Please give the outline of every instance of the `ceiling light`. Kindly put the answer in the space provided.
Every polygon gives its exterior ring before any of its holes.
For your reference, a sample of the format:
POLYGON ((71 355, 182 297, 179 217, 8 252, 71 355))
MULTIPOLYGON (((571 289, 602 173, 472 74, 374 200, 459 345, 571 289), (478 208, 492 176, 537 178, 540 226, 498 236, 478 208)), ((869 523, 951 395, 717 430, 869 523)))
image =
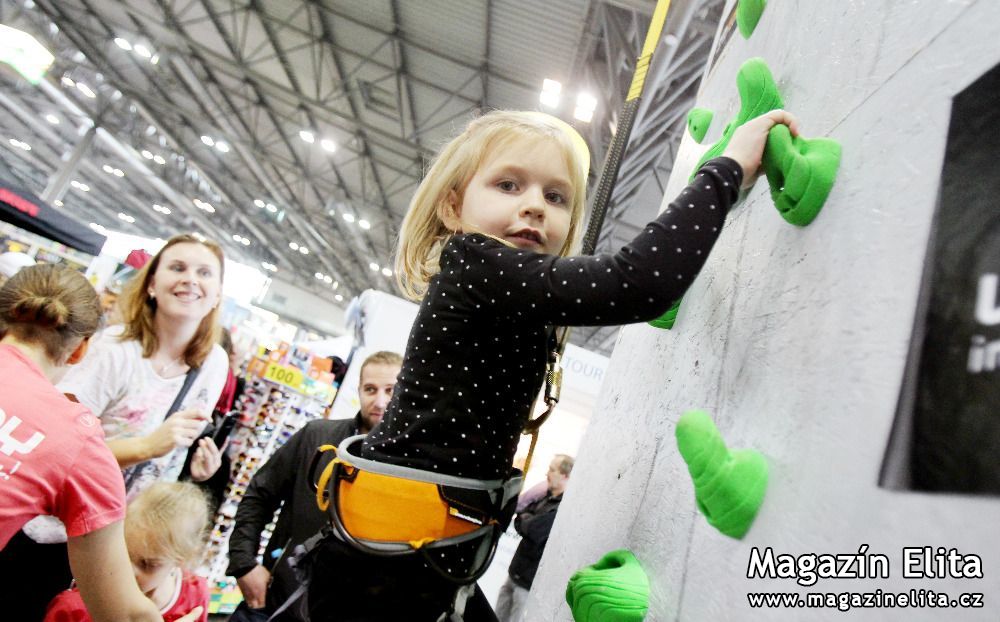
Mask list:
POLYGON ((161 156, 158 154, 153 156, 153 160, 158 164, 162 165, 165 164, 165 159, 161 156))
POLYGON ((277 271, 277 267, 275 265, 265 261, 261 262, 261 264, 264 269, 272 272, 276 272, 277 271))
POLYGON ((304 246, 300 246, 299 251, 302 254, 307 255, 309 254, 309 250, 308 248, 304 246))
POLYGON ((248 246, 251 244, 251 240, 249 238, 243 237, 241 240, 241 242, 244 246, 248 246))
POLYGON ((383 275, 387 277, 391 277, 392 275, 392 270, 387 267, 381 269, 381 271, 383 275))
POLYGON ((339 302, 343 301, 343 297, 341 294, 337 294, 335 297, 335 299, 339 302))
POLYGON ((86 96, 90 98, 96 98, 96 93, 85 84, 81 82, 77 82, 76 85, 77 89, 86 96))
POLYGON ((372 261, 369 265, 370 269, 374 271, 379 271, 380 267, 377 263, 373 262, 372 261))
POLYGON ((241 236, 237 235, 238 234, 233 234, 232 236, 233 240, 238 242, 241 240, 241 236))
POLYGON ((347 213, 343 213, 343 218, 346 222, 351 223, 355 222, 355 217, 353 214, 347 213))
POLYGON ((121 178, 125 176, 125 172, 120 169, 116 168, 113 170, 113 174, 117 177, 121 178))
POLYGON ((65 86, 71 88, 75 86, 75 82, 70 78, 67 76, 63 76, 61 79, 61 83, 65 86))
POLYGON ((150 60, 150 64, 156 65, 161 57, 157 54, 154 54, 150 60))
POLYGON ((172 211, 170 209, 165 207, 158 204, 154 204, 153 209, 158 212, 165 215, 169 215, 172 211))
POLYGON ((59 124, 59 119, 56 115, 52 114, 49 114, 45 116, 45 118, 49 123, 55 125, 59 124))
POLYGON ((63 207, 64 204, 62 200, 57 199, 53 201, 53 204, 58 207, 63 207))
POLYGON ((301 130, 299 133, 300 138, 306 142, 312 144, 315 140, 314 134, 310 131, 306 130, 301 130))
POLYGON ((323 279, 325 283, 330 284, 332 283, 332 277, 328 275, 325 275, 323 279))
POLYGON ((299 245, 298 244, 294 242, 291 242, 290 241, 289 246, 293 251, 297 251, 299 247, 299 245))
POLYGON ((321 280, 323 280, 324 276, 323 273, 319 272, 316 272, 314 275, 316 279, 321 280))
POLYGON ((576 107, 574 111, 574 117, 579 120, 585 122, 590 122, 597 105, 597 99, 588 93, 579 93, 576 102, 576 107))
MULTIPOLYGON (((0 23, 0 55, 3 61, 11 67, 32 84, 37 84, 44 78, 45 74, 52 65, 55 58, 38 40, 29 33, 4 25, 0 23)), ((51 30, 54 24, 50 24, 50 32, 55 33, 51 30)))
POLYGON ((328 152, 332 153, 336 151, 336 144, 332 140, 328 139, 322 139, 320 143, 323 149, 328 152))
POLYGON ((86 184, 82 183, 76 180, 72 180, 69 184, 73 187, 84 192, 88 192, 91 188, 86 184))
POLYGON ((22 141, 12 138, 8 142, 13 146, 19 148, 26 151, 30 151, 31 149, 30 145, 22 141))
POLYGON ((554 108, 558 106, 560 99, 561 83, 557 81, 549 79, 544 79, 542 91, 539 100, 542 104, 548 107, 554 108))
POLYGON ((255 199, 253 202, 255 206, 259 208, 263 208, 265 207, 265 203, 263 200, 259 199, 255 199))
POLYGON ((127 214, 120 212, 117 215, 119 219, 126 222, 131 224, 135 222, 135 218, 127 214))
POLYGON ((371 228, 371 223, 364 219, 362 219, 358 221, 358 225, 363 229, 367 230, 371 228))
POLYGON ((119 47, 124 50, 128 51, 132 50, 131 44, 126 40, 119 37, 114 39, 114 43, 119 47))
POLYGON ((109 174, 113 174, 114 169, 110 166, 106 164, 102 166, 102 170, 109 174))
POLYGON ((210 147, 214 146, 215 142, 212 138, 206 135, 202 135, 201 140, 205 145, 210 147))
POLYGON ((267 211, 271 212, 272 213, 276 212, 277 210, 276 206, 269 202, 266 206, 267 211))
POLYGON ((145 149, 141 151, 141 154, 144 158, 149 159, 153 159, 154 155, 149 151, 145 149))
POLYGON ((228 144, 222 141, 216 141, 215 148, 219 151, 223 153, 227 153, 231 150, 228 144))
POLYGON ((148 59, 152 57, 152 52, 148 48, 141 44, 136 44, 138 45, 133 46, 133 49, 138 55, 148 59))
POLYGON ((88 226, 93 230, 99 234, 106 235, 107 231, 105 227, 96 223, 91 222, 88 226))
POLYGON ((332 284, 332 289, 336 290, 339 286, 339 281, 334 281, 332 284))

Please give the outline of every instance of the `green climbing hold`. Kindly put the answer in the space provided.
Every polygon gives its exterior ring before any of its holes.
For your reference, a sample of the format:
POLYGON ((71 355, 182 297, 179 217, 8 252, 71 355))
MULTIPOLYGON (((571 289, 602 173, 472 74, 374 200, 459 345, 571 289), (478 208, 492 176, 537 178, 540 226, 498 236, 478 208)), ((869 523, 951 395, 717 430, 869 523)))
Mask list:
POLYGON ((664 314, 657 318, 648 322, 652 326, 654 327, 668 330, 673 328, 682 298, 678 299, 664 314))
POLYGON ((635 556, 629 550, 621 549, 606 554, 595 564, 579 570, 570 578, 566 592, 566 599, 571 609, 575 622, 639 622, 644 619, 648 610, 649 588, 648 578, 635 556))
POLYGON ((714 114, 711 110, 705 108, 695 107, 690 110, 688 114, 687 121, 688 130, 695 141, 700 144, 704 138, 711 124, 714 114))
POLYGON ((685 413, 677 423, 676 436, 680 453, 687 464, 694 483, 697 506, 711 525, 727 536, 739 539, 743 537, 751 525, 763 501, 767 486, 768 468, 765 459, 758 451, 750 449, 728 450, 710 416, 703 411, 693 410, 685 413))
POLYGON ((694 168, 689 179, 692 179, 707 161, 722 155, 736 129, 746 122, 771 110, 783 108, 783 101, 768 66, 762 58, 751 58, 743 63, 737 75, 737 87, 741 100, 741 107, 737 117, 727 125, 721 138, 708 149, 694 168))
POLYGON ((756 27, 766 6, 766 0, 739 0, 736 12, 736 19, 739 31, 745 39, 749 39, 756 27))
POLYGON ((780 215, 788 222, 794 225, 803 226, 810 224, 820 211, 833 185, 841 158, 841 145, 835 140, 824 138, 806 139, 802 137, 792 137, 787 126, 778 124, 770 131, 763 155, 762 166, 768 180, 773 201, 780 215))

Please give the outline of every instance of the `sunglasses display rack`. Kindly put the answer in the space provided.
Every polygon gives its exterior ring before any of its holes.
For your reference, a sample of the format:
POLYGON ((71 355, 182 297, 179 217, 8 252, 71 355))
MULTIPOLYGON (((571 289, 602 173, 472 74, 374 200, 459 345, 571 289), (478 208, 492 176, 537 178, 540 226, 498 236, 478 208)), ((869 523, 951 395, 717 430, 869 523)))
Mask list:
MULTIPOLYGON (((282 384, 262 377, 250 379, 234 408, 241 413, 237 428, 232 435, 228 453, 231 458, 231 475, 224 499, 218 511, 211 531, 205 565, 200 573, 208 578, 211 596, 208 612, 212 614, 227 614, 232 612, 243 598, 234 578, 226 576, 229 539, 235 520, 236 511, 251 479, 261 465, 299 429, 308 421, 323 416, 326 400, 305 395, 282 384)), ((280 508, 263 531, 257 560, 260 561, 273 531, 280 508)))

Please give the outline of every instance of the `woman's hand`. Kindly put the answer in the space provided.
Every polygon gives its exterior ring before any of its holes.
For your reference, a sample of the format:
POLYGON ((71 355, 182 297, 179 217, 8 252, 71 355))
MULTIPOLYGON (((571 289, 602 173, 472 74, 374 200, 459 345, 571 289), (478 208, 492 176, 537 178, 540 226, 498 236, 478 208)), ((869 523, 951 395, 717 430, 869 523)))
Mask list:
POLYGON ((149 454, 153 457, 164 456, 179 447, 190 447, 205 427, 208 419, 200 410, 188 409, 177 412, 170 416, 151 434, 145 438, 149 454))
POLYGON ((782 110, 773 110, 748 121, 735 130, 726 149, 722 155, 730 158, 739 163, 743 171, 743 179, 742 188, 746 189, 752 187, 759 176, 762 157, 769 131, 777 124, 784 124, 788 126, 793 137, 799 135, 798 121, 792 114, 782 110))
POLYGON ((204 610, 204 606, 197 606, 184 616, 176 620, 176 622, 195 622, 199 620, 204 610))
POLYGON ((219 468, 221 464, 221 455, 225 448, 225 444, 222 449, 217 448, 213 439, 208 437, 201 439, 191 461, 190 468, 190 475, 193 482, 201 482, 207 480, 213 476, 219 468))

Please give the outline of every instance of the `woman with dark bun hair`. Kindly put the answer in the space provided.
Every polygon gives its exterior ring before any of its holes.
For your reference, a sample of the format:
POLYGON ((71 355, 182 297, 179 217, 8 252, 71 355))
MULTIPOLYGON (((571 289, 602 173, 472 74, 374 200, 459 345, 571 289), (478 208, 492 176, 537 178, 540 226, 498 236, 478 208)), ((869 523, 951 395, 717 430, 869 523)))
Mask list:
MULTIPOLYGON (((66 527, 69 562, 93 620, 161 620, 157 608, 142 594, 135 581, 124 540, 125 491, 119 467, 107 446, 98 420, 85 407, 66 398, 54 385, 86 352, 89 341, 100 325, 101 311, 97 295, 82 274, 53 264, 23 268, 0 288, 0 496, 0 549, 4 549, 27 521, 41 515, 57 516, 66 527)), ((0 586, 5 619, 30 621, 42 618, 49 596, 30 589, 32 584, 46 584, 45 568, 34 570, 19 564, 16 568, 6 555, 0 563, 0 575, 6 577, 0 586)))

